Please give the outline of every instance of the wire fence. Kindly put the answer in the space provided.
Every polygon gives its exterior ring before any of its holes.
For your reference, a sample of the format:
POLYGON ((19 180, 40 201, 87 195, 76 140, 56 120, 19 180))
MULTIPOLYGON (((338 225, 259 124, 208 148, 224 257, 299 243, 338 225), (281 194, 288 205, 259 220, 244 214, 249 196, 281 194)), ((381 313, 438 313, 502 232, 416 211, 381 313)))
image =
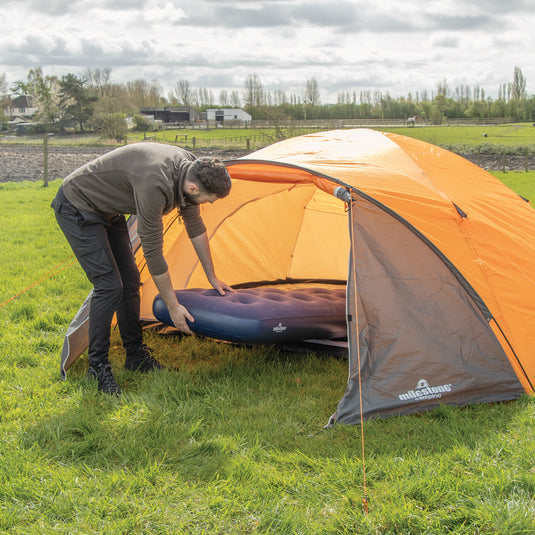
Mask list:
MULTIPOLYGON (((144 135, 145 140, 176 144, 194 153, 201 153, 207 150, 212 150, 216 152, 227 153, 235 151, 233 158, 248 154, 282 139, 320 130, 316 128, 303 128, 285 132, 281 131, 270 134, 251 131, 251 135, 231 136, 216 138, 207 138, 172 132, 160 131, 144 135)), ((473 146, 467 145, 442 147, 456 153, 487 170, 494 171, 535 171, 535 147, 531 146, 509 146, 485 144, 485 146, 473 146)), ((45 186, 48 186, 49 174, 49 153, 51 148, 48 143, 48 136, 44 136, 42 148, 42 176, 45 186)), ((64 147, 63 150, 77 152, 73 147, 64 147)), ((40 147, 34 147, 38 152, 40 147)), ((59 150, 55 146, 54 151, 59 150)))
MULTIPOLYGON (((322 128, 302 127, 280 132, 271 134, 259 133, 248 135, 214 138, 206 138, 184 134, 179 134, 162 131, 145 134, 143 139, 176 144, 194 153, 207 149, 230 151, 234 150, 248 153, 259 149, 285 138, 321 131, 322 128)), ((443 148, 459 154, 486 169, 501 171, 516 170, 535 170, 535 147, 527 146, 514 146, 485 144, 481 146, 471 145, 443 146, 443 148)))
POLYGON ((206 138, 195 136, 188 134, 172 134, 164 131, 148 134, 144 134, 144 140, 150 140, 177 144, 184 148, 192 150, 195 154, 196 149, 204 148, 223 149, 234 149, 250 151, 264 147, 276 141, 273 137, 265 134, 258 134, 243 136, 237 136, 218 138, 206 138))

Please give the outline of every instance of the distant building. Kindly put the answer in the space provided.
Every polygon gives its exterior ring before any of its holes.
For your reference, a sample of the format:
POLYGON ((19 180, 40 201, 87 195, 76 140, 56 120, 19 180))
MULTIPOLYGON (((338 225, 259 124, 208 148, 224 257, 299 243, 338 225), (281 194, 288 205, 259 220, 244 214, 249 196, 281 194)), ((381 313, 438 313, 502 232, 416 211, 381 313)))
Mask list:
POLYGON ((166 107, 142 107, 140 110, 140 114, 153 117, 155 121, 160 121, 164 123, 192 123, 197 121, 201 118, 199 112, 190 107, 164 106, 166 107))
POLYGON ((251 115, 241 109, 220 108, 220 109, 206 109, 207 117, 207 121, 214 121, 218 123, 221 123, 233 121, 250 122, 252 119, 251 115))
POLYGON ((35 114, 37 112, 37 108, 34 107, 32 97, 28 95, 24 95, 13 98, 9 101, 7 106, 4 111, 6 116, 12 119, 17 117, 24 118, 32 118, 35 114))

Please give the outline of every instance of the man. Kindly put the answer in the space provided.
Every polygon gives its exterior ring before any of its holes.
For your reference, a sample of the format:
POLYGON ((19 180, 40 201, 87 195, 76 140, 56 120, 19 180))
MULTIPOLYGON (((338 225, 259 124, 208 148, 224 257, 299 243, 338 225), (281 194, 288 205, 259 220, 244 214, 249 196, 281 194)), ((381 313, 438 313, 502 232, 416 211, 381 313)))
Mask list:
POLYGON ((217 278, 211 256, 206 230, 200 214, 200 205, 227 196, 231 188, 231 181, 225 166, 218 160, 206 158, 196 159, 194 155, 180 148, 162 144, 142 142, 118 148, 81 167, 65 178, 52 204, 58 222, 89 280, 94 286, 89 315, 89 376, 97 379, 99 390, 109 394, 119 395, 121 391, 114 378, 108 358, 111 323, 115 311, 126 356, 125 369, 147 372, 162 367, 144 344, 140 319, 140 277, 131 248, 125 214, 137 214, 137 229, 149 271, 169 311, 176 329, 191 334, 187 321, 195 320, 177 300, 166 261, 163 255, 163 231, 162 216, 177 208, 210 284, 221 294, 232 290, 227 284, 217 278))

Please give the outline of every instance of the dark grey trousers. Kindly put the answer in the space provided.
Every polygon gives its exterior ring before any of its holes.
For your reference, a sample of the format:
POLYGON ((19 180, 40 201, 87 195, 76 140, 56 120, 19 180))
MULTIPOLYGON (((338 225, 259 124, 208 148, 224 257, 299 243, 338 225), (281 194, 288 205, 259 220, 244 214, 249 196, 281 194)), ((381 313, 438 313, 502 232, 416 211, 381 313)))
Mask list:
POLYGON ((128 355, 136 352, 143 343, 143 334, 139 317, 140 311, 140 278, 131 247, 125 216, 109 218, 96 214, 79 210, 67 200, 61 187, 52 203, 58 223, 89 280, 94 286, 89 315, 89 346, 88 353, 90 364, 97 364, 106 360, 109 352, 111 323, 115 312, 124 348, 128 355))

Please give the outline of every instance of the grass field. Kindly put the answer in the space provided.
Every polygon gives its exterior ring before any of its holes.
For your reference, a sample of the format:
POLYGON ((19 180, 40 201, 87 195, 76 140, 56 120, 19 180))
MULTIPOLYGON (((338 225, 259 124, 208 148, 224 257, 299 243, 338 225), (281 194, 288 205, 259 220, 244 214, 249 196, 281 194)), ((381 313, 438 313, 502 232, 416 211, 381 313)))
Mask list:
MULTIPOLYGON (((145 376, 119 369, 124 358, 117 332, 113 334, 111 359, 125 394, 116 400, 97 393, 94 385, 86 380, 87 357, 78 359, 65 382, 59 380, 59 355, 65 330, 90 288, 77 263, 71 266, 70 250, 56 225, 49 205, 60 182, 45 188, 40 183, 0 183, 0 304, 52 272, 58 272, 0 308, 0 532, 18 534, 104 533, 109 534, 424 534, 492 534, 515 535, 535 533, 535 398, 526 396, 516 402, 455 408, 442 407, 425 414, 368 422, 363 425, 369 514, 363 512, 363 463, 360 426, 339 426, 323 429, 345 389, 348 364, 342 359, 312 354, 285 353, 273 348, 246 349, 192 337, 181 338, 147 332, 147 342, 171 369, 145 376)), ((522 195, 535 201, 535 172, 496 174, 522 195)))
MULTIPOLYGON (((523 153, 527 150, 532 154, 535 148, 535 127, 530 123, 513 124, 490 126, 437 126, 390 128, 377 128, 381 130, 394 132, 460 152, 469 152, 479 150, 500 152, 504 150, 523 153)), ((150 134, 157 140, 191 145, 194 136, 198 146, 223 144, 230 145, 236 144, 244 146, 246 138, 252 139, 252 148, 274 141, 273 131, 267 130, 240 129, 214 129, 209 131, 199 130, 172 130, 155 132, 150 134)), ((144 133, 130 133, 129 140, 140 140, 144 138, 144 133)), ((291 135, 299 135, 299 131, 292 131, 291 135)))
POLYGON ((460 146, 477 147, 497 145, 535 148, 535 127, 531 122, 493 126, 431 126, 394 129, 387 130, 405 135, 437 145, 451 147, 460 146))
MULTIPOLYGON (((425 126, 393 128, 378 128, 378 129, 397 133, 418 139, 459 152, 469 152, 479 150, 493 152, 511 151, 516 153, 535 152, 535 126, 531 123, 519 123, 487 126, 425 126)), ((190 129, 164 130, 146 133, 129 131, 128 142, 140 141, 146 138, 168 143, 176 143, 182 146, 192 147, 194 137, 198 146, 246 149, 248 143, 251 151, 276 141, 273 129, 244 129, 219 128, 210 130, 200 129, 190 129)), ((92 135, 77 136, 52 136, 49 141, 50 146, 92 146, 96 145, 115 146, 121 144, 112 140, 102 139, 92 135)), ((0 143, 42 144, 42 136, 22 137, 12 136, 8 138, 0 138, 0 143)), ((287 134, 293 136, 309 131, 310 129, 286 128, 287 134)))

